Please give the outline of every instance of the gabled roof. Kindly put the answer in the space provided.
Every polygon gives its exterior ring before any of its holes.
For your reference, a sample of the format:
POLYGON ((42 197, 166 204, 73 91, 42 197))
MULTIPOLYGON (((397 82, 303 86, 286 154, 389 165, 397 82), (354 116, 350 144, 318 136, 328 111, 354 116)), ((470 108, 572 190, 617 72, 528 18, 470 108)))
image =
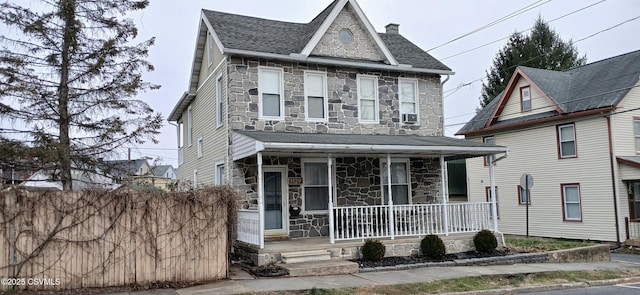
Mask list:
POLYGON ((152 167, 153 172, 155 176, 164 176, 164 175, 169 169, 173 169, 173 166, 171 165, 160 165, 152 167))
POLYGON ((503 121, 496 120, 510 95, 509 87, 475 115, 457 134, 462 135, 485 132, 519 124, 529 124, 535 121, 560 119, 569 116, 576 116, 587 115, 596 110, 616 108, 629 91, 638 81, 640 73, 640 50, 573 68, 563 72, 525 67, 518 67, 516 71, 519 75, 514 74, 509 85, 517 83, 517 79, 524 78, 530 81, 531 85, 539 89, 555 107, 555 111, 525 116, 503 121))
POLYGON ((125 178, 130 175, 132 176, 137 175, 137 171, 146 163, 148 164, 146 159, 133 159, 131 160, 118 160, 104 161, 104 170, 109 174, 114 177, 119 178, 125 178))

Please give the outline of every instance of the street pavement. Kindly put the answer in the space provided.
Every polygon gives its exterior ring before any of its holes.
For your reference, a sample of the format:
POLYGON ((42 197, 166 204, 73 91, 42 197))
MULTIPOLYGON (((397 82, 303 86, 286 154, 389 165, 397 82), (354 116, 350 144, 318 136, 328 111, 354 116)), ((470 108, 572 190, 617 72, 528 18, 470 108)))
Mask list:
MULTIPOLYGON (((347 275, 283 278, 257 279, 236 267, 232 267, 230 279, 204 285, 175 290, 166 289, 119 293, 109 295, 198 295, 221 294, 235 294, 265 291, 298 290, 306 290, 314 288, 321 288, 326 289, 381 285, 426 282, 454 278, 487 275, 533 273, 556 271, 640 269, 640 255, 613 253, 611 262, 585 263, 554 263, 476 266, 431 267, 379 272, 362 273, 347 275)), ((550 293, 555 291, 547 291, 532 294, 640 294, 640 289, 633 286, 640 286, 640 278, 636 278, 625 285, 612 282, 608 286, 590 287, 583 283, 574 287, 579 289, 559 291, 562 293, 550 293)), ((485 294, 499 294, 500 292, 493 293, 489 292, 485 294)), ((527 292, 539 291, 534 289, 527 292)))

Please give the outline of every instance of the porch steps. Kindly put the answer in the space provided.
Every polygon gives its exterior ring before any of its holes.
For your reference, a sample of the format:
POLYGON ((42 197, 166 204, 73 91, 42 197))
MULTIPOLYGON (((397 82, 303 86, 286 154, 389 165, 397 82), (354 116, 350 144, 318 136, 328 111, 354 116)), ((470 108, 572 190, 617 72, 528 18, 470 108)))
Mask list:
POLYGON ((290 277, 313 276, 339 275, 346 274, 353 274, 359 272, 358 264, 354 262, 341 260, 331 260, 327 261, 318 261, 299 263, 285 264, 279 265, 288 270, 290 277))
POLYGON ((289 264, 309 262, 318 261, 326 261, 331 260, 330 252, 327 250, 315 250, 311 251, 286 252, 281 252, 281 260, 283 264, 289 264))

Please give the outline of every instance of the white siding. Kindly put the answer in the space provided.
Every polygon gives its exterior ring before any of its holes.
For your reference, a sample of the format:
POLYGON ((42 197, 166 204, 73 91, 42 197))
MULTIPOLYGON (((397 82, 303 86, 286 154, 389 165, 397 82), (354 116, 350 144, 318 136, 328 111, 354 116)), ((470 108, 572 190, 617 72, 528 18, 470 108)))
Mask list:
MULTIPOLYGON (((614 143, 616 156, 636 156, 633 122, 634 117, 640 117, 640 87, 634 87, 629 92, 615 111, 617 114, 612 115, 612 123, 614 143)), ((640 86, 640 81, 635 85, 640 86)))
POLYGON ((553 105, 544 97, 542 93, 525 79, 521 77, 508 99, 506 104, 499 117, 499 121, 506 120, 529 115, 546 112, 550 111, 554 109, 553 105), (531 95, 531 111, 521 112, 521 107, 520 88, 529 85, 530 85, 531 95))
MULTIPOLYGON (((556 125, 569 122, 559 122, 516 132, 505 132, 486 135, 494 135, 496 144, 508 146, 511 150, 507 159, 497 162, 495 171, 500 213, 499 230, 509 234, 525 234, 525 206, 518 203, 518 187, 520 176, 524 173, 530 173, 534 178, 534 185, 531 191, 530 222, 530 235, 541 236, 615 241, 615 232, 613 203, 606 120, 601 117, 575 120, 578 158, 559 160, 556 136, 556 125), (563 213, 561 187, 562 183, 580 183, 582 210, 582 222, 563 222, 563 213)), ((467 159, 469 199, 473 202, 485 201, 485 187, 489 185, 489 169, 483 165, 483 158, 467 159)), ((471 140, 480 141, 482 137, 470 137, 471 140)))

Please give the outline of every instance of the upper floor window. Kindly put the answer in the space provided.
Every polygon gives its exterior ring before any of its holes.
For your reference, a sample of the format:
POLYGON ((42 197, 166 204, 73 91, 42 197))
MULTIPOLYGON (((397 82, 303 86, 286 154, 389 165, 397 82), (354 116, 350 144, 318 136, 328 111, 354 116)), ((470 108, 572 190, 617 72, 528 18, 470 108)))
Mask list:
MULTIPOLYGON (((409 160, 392 160, 390 169, 391 173, 391 188, 392 198, 394 205, 411 204, 411 188, 409 168, 409 160)), ((383 185, 383 203, 388 202, 388 182, 387 165, 386 161, 381 161, 381 181, 383 185)))
POLYGON ((400 111, 402 122, 407 123, 416 123, 418 119, 419 110, 418 99, 418 83, 416 79, 399 79, 399 89, 400 107, 400 111))
POLYGON ((558 148, 559 152, 559 158, 572 158, 577 157, 576 139, 575 132, 575 123, 557 126, 558 148))
POLYGON ((377 83, 378 85, 377 77, 373 76, 358 75, 357 81, 359 110, 358 115, 360 123, 378 123, 378 98, 377 83))
POLYGON ((213 40, 212 36, 210 32, 208 32, 207 35, 207 50, 208 66, 211 66, 213 63, 213 40))
POLYGON ((635 145, 636 153, 640 154, 640 117, 634 117, 633 121, 634 127, 634 131, 635 145))
POLYGON ((189 146, 193 145, 192 144, 193 127, 192 120, 192 109, 191 105, 189 105, 187 111, 187 141, 189 146))
POLYGON ((529 86, 525 86, 520 88, 521 104, 521 111, 524 112, 531 111, 532 107, 531 100, 531 95, 530 88, 529 86))
POLYGON ((304 77, 304 86, 306 102, 306 119, 312 121, 326 121, 328 117, 327 115, 328 111, 327 93, 326 74, 318 72, 305 72, 304 77))
POLYGON ((222 79, 222 75, 219 75, 216 80, 216 103, 217 115, 217 127, 221 127, 223 124, 224 111, 223 98, 222 92, 223 90, 222 79))
POLYGON ((565 221, 582 221, 581 207, 580 184, 561 184, 562 191, 563 203, 563 216, 565 221))
POLYGON ((280 120, 284 119, 283 76, 283 70, 276 68, 267 68, 261 67, 259 70, 259 110, 261 118, 266 119, 280 120))
MULTIPOLYGON (((483 142, 489 144, 495 144, 494 136, 487 136, 483 137, 483 142)), ((488 166, 488 164, 490 161, 489 157, 493 157, 491 156, 485 156, 484 159, 484 166, 488 166)))

